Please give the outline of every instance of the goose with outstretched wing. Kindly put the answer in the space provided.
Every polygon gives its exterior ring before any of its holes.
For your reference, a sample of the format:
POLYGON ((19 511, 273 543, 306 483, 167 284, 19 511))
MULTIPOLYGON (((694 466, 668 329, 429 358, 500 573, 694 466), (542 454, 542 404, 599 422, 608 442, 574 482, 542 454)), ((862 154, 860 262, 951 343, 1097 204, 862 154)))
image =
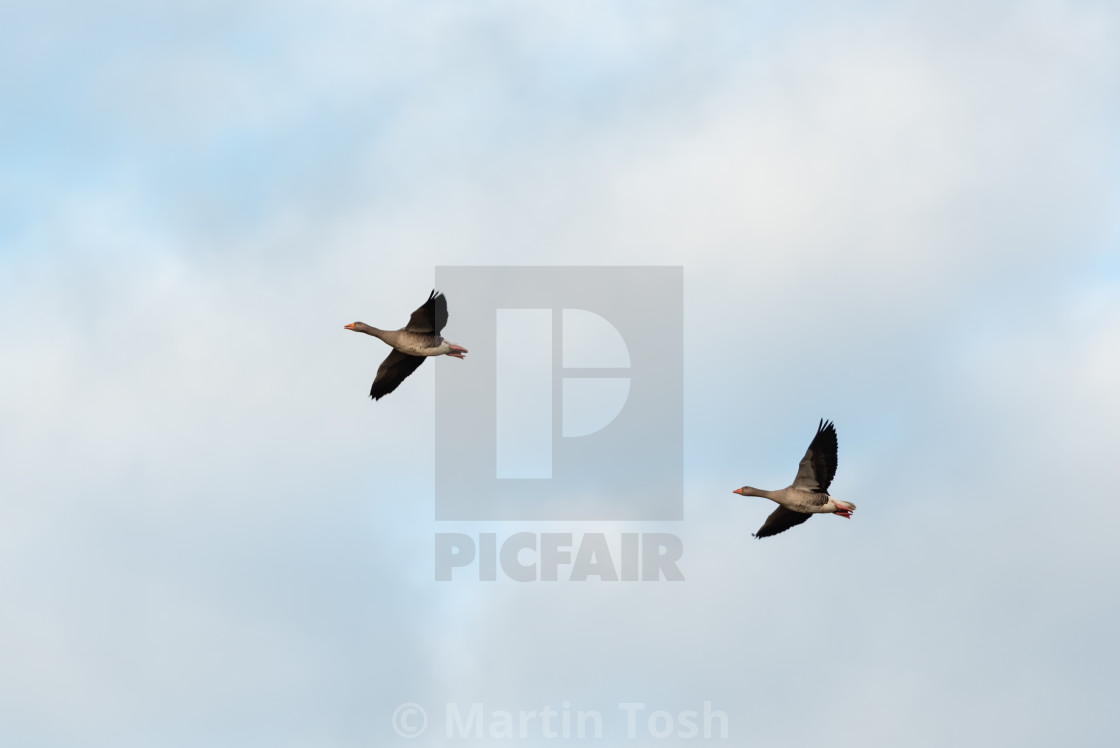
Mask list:
POLYGON ((447 302, 444 295, 433 290, 425 303, 413 312, 407 325, 401 329, 389 331, 376 328, 361 322, 346 325, 345 329, 361 332, 375 337, 390 345, 393 349, 379 367, 370 391, 370 397, 376 400, 392 392, 423 363, 426 357, 445 355, 463 359, 468 350, 445 340, 440 334, 448 319, 447 302))
POLYGON ((807 521, 813 514, 831 513, 846 518, 851 518, 851 514, 856 508, 854 504, 834 498, 828 494, 828 490, 836 471, 838 443, 833 423, 821 419, 815 436, 800 463, 796 477, 790 486, 776 491, 768 491, 747 486, 737 489, 733 492, 743 496, 756 496, 769 499, 779 504, 753 537, 760 538, 775 535, 807 521))

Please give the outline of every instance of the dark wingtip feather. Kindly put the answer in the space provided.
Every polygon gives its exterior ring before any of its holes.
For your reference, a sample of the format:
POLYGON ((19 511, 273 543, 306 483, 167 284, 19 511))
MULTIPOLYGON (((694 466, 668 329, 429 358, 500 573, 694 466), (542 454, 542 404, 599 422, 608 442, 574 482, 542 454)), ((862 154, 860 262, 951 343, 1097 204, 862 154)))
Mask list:
POLYGON ((838 440, 833 422, 822 418, 819 422, 818 430, 810 446, 812 453, 812 466, 819 486, 812 490, 817 493, 826 493, 835 475, 837 459, 838 440))

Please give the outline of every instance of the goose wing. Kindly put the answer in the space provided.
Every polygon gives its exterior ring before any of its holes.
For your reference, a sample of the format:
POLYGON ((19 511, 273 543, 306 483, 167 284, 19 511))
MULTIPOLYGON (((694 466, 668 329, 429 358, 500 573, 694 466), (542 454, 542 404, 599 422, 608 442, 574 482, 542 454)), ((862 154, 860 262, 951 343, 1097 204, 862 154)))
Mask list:
POLYGON ((409 322, 403 329, 416 333, 439 335, 446 324, 448 317, 446 297, 441 293, 432 290, 430 295, 426 302, 412 313, 409 322))
POLYGON ((837 452, 838 446, 836 433, 832 421, 826 422, 822 418, 816 434, 799 465, 798 473, 792 485, 793 488, 818 493, 826 494, 835 474, 837 463, 837 452))
POLYGON ((752 536, 759 538, 775 535, 806 521, 813 515, 795 511, 779 505, 768 517, 764 525, 752 536))
POLYGON ((412 356, 393 349, 379 367, 375 378, 371 386, 370 395, 373 399, 377 400, 395 390, 403 380, 413 373, 425 361, 423 356, 412 356))

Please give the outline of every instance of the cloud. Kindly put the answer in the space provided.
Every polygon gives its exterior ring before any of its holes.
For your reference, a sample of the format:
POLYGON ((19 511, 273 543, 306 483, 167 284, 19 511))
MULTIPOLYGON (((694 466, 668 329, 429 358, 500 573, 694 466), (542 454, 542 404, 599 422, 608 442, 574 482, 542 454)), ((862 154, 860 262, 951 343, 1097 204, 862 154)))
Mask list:
POLYGON ((5 386, 0 393, 0 592, 6 738, 31 745, 245 742, 362 746, 385 737, 397 702, 481 701, 514 711, 567 700, 606 712, 629 697, 677 711, 707 699, 729 713, 733 739, 751 743, 879 745, 1014 742, 1048 745, 1059 732, 1091 743, 1106 734, 1093 694, 1106 693, 1108 657, 1094 652, 1117 613, 1099 594, 1114 566, 1106 472, 1117 438, 1115 283, 1094 270, 1113 235, 1116 13, 1104 6, 1038 3, 959 6, 805 13, 755 6, 740 17, 715 4, 636 11, 598 5, 469 8, 337 3, 309 15, 303 6, 181 9, 159 16, 124 5, 106 10, 102 26, 43 27, 7 54, 41 76, 30 87, 5 65, 2 86, 25 113, 7 131, 46 162, 0 150, 10 208, 0 228, 0 333, 5 345, 5 386), (399 325, 427 292, 436 264, 684 264, 686 283, 686 502, 684 584, 433 584, 430 569, 432 521, 431 363, 376 406, 365 395, 385 347, 340 329, 349 321, 399 325), (819 416, 837 420, 842 456, 835 490, 861 507, 851 523, 823 517, 767 542, 749 538, 769 510, 728 492, 739 485, 785 486, 819 416))

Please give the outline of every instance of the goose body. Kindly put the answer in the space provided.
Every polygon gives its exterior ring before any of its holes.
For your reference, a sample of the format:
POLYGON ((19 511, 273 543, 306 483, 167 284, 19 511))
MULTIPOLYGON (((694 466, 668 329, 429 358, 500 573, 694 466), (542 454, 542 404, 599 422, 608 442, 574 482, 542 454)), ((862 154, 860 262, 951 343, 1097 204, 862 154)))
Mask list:
POLYGON ((777 534, 806 521, 814 514, 825 514, 830 513, 849 518, 856 507, 852 503, 840 500, 829 495, 828 490, 835 473, 837 464, 837 439, 834 425, 821 419, 817 432, 799 465, 798 472, 792 484, 784 489, 771 491, 745 486, 733 492, 743 496, 756 496, 769 499, 780 505, 770 515, 753 537, 762 538, 777 534))
MULTIPOLYGON (((422 333, 415 333, 406 329, 391 331, 386 331, 368 328, 373 331, 368 333, 382 340, 397 351, 410 356, 425 357, 450 354, 453 350, 452 345, 440 337, 422 333)), ((366 332, 356 326, 362 323, 355 323, 355 327, 347 327, 357 331, 366 332)))
POLYGON ((394 348, 379 367, 370 391, 370 397, 377 400, 395 390, 401 382, 417 369, 427 357, 445 355, 463 359, 467 349, 445 340, 440 334, 448 319, 446 296, 433 290, 425 303, 413 312, 407 325, 399 330, 382 330, 361 322, 351 323, 344 328, 374 336, 394 348))

